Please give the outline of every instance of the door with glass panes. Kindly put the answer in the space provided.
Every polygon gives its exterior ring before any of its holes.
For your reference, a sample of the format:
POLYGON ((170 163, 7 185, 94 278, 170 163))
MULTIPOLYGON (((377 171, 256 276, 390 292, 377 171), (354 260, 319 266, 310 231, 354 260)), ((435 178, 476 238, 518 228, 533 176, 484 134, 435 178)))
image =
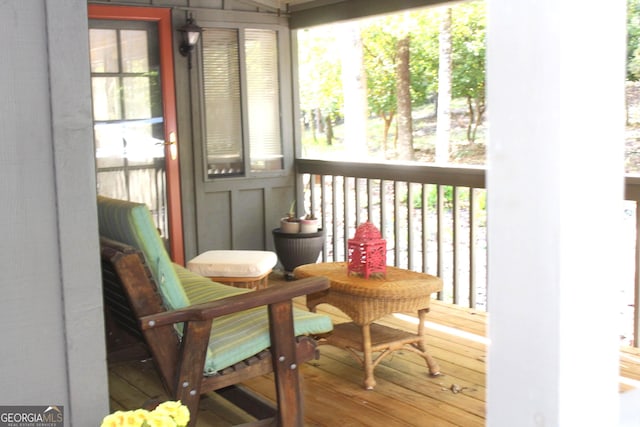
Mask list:
POLYGON ((174 261, 183 263, 184 259, 177 156, 177 144, 171 46, 170 15, 168 9, 140 8, 89 5, 90 26, 90 52, 97 188, 98 194, 147 204, 162 236, 166 240, 174 261))

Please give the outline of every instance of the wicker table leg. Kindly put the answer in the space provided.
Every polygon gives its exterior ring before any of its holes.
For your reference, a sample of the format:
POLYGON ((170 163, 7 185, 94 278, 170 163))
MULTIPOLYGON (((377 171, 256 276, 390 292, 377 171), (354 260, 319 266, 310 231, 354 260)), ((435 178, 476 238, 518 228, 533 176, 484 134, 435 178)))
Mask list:
POLYGON ((425 326, 426 315, 429 311, 429 308, 418 310, 419 323, 418 324, 418 336, 419 340, 417 341, 416 346, 420 351, 421 356, 424 358, 428 366, 430 374, 434 376, 440 375, 440 368, 438 364, 428 352, 426 347, 425 326))
POLYGON ((361 326, 362 332, 362 336, 363 358, 365 374, 364 385, 366 390, 373 390, 376 384, 373 371, 375 367, 374 365, 372 351, 370 324, 368 323, 361 326))

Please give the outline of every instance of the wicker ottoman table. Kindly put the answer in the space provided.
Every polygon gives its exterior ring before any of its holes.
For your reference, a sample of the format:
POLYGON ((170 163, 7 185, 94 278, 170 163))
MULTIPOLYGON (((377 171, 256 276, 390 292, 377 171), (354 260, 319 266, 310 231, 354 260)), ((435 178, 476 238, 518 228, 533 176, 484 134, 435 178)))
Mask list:
POLYGON ((347 263, 317 263, 297 267, 294 271, 295 278, 318 276, 328 277, 331 287, 326 291, 307 296, 307 306, 313 312, 318 304, 326 303, 338 308, 351 318, 352 322, 335 325, 334 330, 324 343, 346 349, 363 365, 365 372, 364 385, 366 389, 372 390, 376 384, 373 372, 378 363, 386 356, 396 350, 405 349, 415 352, 425 359, 431 375, 439 375, 439 365, 428 353, 426 347, 424 322, 430 306, 431 294, 442 289, 442 282, 440 278, 431 275, 387 266, 386 277, 365 278, 347 274, 347 263), (378 319, 392 313, 417 311, 419 319, 417 335, 373 323, 378 319), (373 353, 381 353, 374 359, 373 353))
POLYGON ((257 290, 266 288, 268 284, 268 276, 277 262, 277 255, 270 251, 246 250, 209 250, 188 261, 187 268, 191 271, 214 281, 237 287, 257 290))

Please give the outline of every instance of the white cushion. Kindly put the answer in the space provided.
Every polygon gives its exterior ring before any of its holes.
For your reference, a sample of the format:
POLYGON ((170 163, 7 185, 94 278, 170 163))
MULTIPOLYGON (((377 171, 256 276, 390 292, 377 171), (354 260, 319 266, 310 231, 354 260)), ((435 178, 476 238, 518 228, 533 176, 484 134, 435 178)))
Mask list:
POLYGON ((277 256, 274 252, 266 251, 238 250, 210 250, 199 255, 187 262, 187 268, 191 271, 200 275, 208 277, 259 277, 269 272, 277 264, 277 256))

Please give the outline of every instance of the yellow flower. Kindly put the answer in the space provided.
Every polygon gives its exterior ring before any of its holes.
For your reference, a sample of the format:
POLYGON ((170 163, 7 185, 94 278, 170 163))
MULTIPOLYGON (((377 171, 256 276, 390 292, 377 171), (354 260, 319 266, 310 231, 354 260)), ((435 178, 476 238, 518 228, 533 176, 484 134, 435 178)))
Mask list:
POLYGON ((190 414, 188 409, 186 406, 182 405, 180 401, 166 401, 159 405, 154 411, 158 413, 165 414, 173 418, 177 426, 186 426, 190 419, 190 414))
POLYGON ((112 414, 105 416, 101 424, 101 427, 122 427, 123 425, 125 412, 121 411, 117 411, 112 414))
POLYGON ((177 427, 177 425, 173 419, 173 418, 168 415, 157 412, 155 411, 150 412, 146 420, 149 427, 177 427))
MULTIPOLYGON (((137 409, 137 410, 127 412, 131 414, 136 423, 130 425, 132 426, 141 427, 146 420, 149 415, 149 411, 142 409, 137 409)), ((127 425, 129 424, 124 424, 127 425)))
POLYGON ((130 411, 117 411, 105 417, 102 422, 101 427, 186 427, 189 421, 190 416, 188 408, 179 402, 167 401, 158 406, 154 411, 149 411, 141 409, 130 411))
POLYGON ((123 421, 121 425, 124 427, 140 427, 147 418, 148 411, 142 410, 138 410, 134 411, 128 411, 123 414, 123 421))

